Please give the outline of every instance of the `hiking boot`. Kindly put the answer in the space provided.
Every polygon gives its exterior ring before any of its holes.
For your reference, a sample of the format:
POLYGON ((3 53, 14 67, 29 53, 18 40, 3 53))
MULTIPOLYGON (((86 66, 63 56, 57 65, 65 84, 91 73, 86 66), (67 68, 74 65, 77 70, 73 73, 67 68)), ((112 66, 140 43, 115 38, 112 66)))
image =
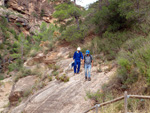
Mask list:
POLYGON ((85 76, 85 80, 87 80, 87 76, 85 76))
POLYGON ((92 78, 88 77, 88 81, 91 81, 91 79, 92 78))

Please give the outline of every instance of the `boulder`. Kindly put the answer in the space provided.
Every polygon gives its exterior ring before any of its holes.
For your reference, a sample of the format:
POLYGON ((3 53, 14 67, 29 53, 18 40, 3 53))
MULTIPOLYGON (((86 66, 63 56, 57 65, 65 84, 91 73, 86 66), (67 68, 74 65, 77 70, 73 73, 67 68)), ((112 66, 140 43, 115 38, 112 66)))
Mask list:
POLYGON ((9 96, 9 100, 11 104, 12 105, 16 103, 20 98, 24 96, 24 94, 32 89, 32 87, 34 84, 36 80, 36 77, 34 76, 27 76, 27 77, 20 79, 13 87, 11 92, 9 96))
POLYGON ((43 53, 39 53, 38 55, 37 53, 37 56, 33 58, 34 63, 35 62, 39 62, 39 63, 43 62, 46 57, 43 53))
POLYGON ((0 6, 3 6, 4 4, 4 0, 0 0, 0 6))

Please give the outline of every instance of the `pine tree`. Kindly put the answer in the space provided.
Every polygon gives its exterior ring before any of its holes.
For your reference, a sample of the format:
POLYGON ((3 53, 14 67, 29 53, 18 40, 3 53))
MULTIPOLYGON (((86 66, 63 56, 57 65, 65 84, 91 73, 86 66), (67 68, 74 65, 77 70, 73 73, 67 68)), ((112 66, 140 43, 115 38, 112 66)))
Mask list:
POLYGON ((77 7, 71 3, 64 3, 59 5, 55 8, 56 10, 56 11, 53 15, 56 19, 57 17, 59 21, 64 21, 65 19, 74 18, 76 20, 77 28, 78 29, 80 29, 79 24, 79 19, 81 15, 81 10, 77 7))

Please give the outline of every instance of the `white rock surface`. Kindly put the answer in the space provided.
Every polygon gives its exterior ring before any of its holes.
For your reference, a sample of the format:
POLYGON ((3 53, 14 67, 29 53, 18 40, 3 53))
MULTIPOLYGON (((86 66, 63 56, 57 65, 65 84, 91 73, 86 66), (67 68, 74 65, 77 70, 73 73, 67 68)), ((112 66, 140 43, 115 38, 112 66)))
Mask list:
POLYGON ((12 84, 13 84, 11 76, 10 78, 8 78, 4 80, 1 81, 0 90, 0 113, 4 110, 5 107, 8 107, 9 101, 8 96, 9 98, 9 93, 11 92, 12 84))
POLYGON ((11 110, 11 113, 22 113, 20 112, 29 113, 81 113, 88 109, 90 106, 91 108, 91 103, 89 99, 87 99, 86 94, 87 91, 98 92, 96 91, 101 90, 102 85, 107 82, 110 78, 115 72, 116 70, 115 68, 106 74, 103 73, 105 72, 97 73, 97 68, 96 66, 92 68, 91 77, 92 80, 90 81, 85 81, 85 78, 83 65, 81 66, 81 70, 80 74, 74 75, 73 69, 72 71, 68 70, 68 67, 71 62, 72 62, 72 58, 65 58, 65 55, 67 55, 64 48, 64 52, 59 53, 59 51, 58 49, 58 53, 51 57, 49 58, 57 58, 59 54, 62 59, 59 59, 57 64, 55 64, 60 66, 60 69, 58 70, 63 70, 63 72, 58 74, 60 75, 65 73, 66 75, 70 77, 70 78, 69 82, 65 83, 55 80, 51 81, 44 89, 42 89, 30 97, 28 99, 26 102, 22 103, 17 107, 16 108, 11 110))

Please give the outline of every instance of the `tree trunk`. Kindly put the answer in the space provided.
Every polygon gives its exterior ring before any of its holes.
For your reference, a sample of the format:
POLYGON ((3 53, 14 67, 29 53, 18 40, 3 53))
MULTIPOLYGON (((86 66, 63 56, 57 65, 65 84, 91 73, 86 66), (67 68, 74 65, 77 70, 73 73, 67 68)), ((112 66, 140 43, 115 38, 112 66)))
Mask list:
POLYGON ((24 49, 23 44, 23 39, 22 38, 24 37, 21 37, 21 44, 22 42, 21 49, 21 60, 23 64, 23 56, 24 51, 23 47, 24 49))
POLYGON ((77 30, 80 30, 79 23, 79 18, 77 16, 76 18, 77 30))
POLYGON ((8 0, 3 0, 3 6, 7 7, 8 0))
POLYGON ((137 0, 137 8, 139 11, 139 0, 137 0))
POLYGON ((3 73, 5 70, 5 64, 6 66, 5 55, 3 58, 3 64, 2 62, 3 66, 3 73))
POLYGON ((76 5, 76 0, 74 0, 74 4, 76 5))
POLYGON ((107 4, 107 6, 109 6, 109 2, 110 1, 106 0, 107 4))
POLYGON ((102 0, 99 0, 99 8, 101 11, 102 7, 102 0))
POLYGON ((2 6, 5 6, 5 4, 4 0, 2 0, 2 6))

